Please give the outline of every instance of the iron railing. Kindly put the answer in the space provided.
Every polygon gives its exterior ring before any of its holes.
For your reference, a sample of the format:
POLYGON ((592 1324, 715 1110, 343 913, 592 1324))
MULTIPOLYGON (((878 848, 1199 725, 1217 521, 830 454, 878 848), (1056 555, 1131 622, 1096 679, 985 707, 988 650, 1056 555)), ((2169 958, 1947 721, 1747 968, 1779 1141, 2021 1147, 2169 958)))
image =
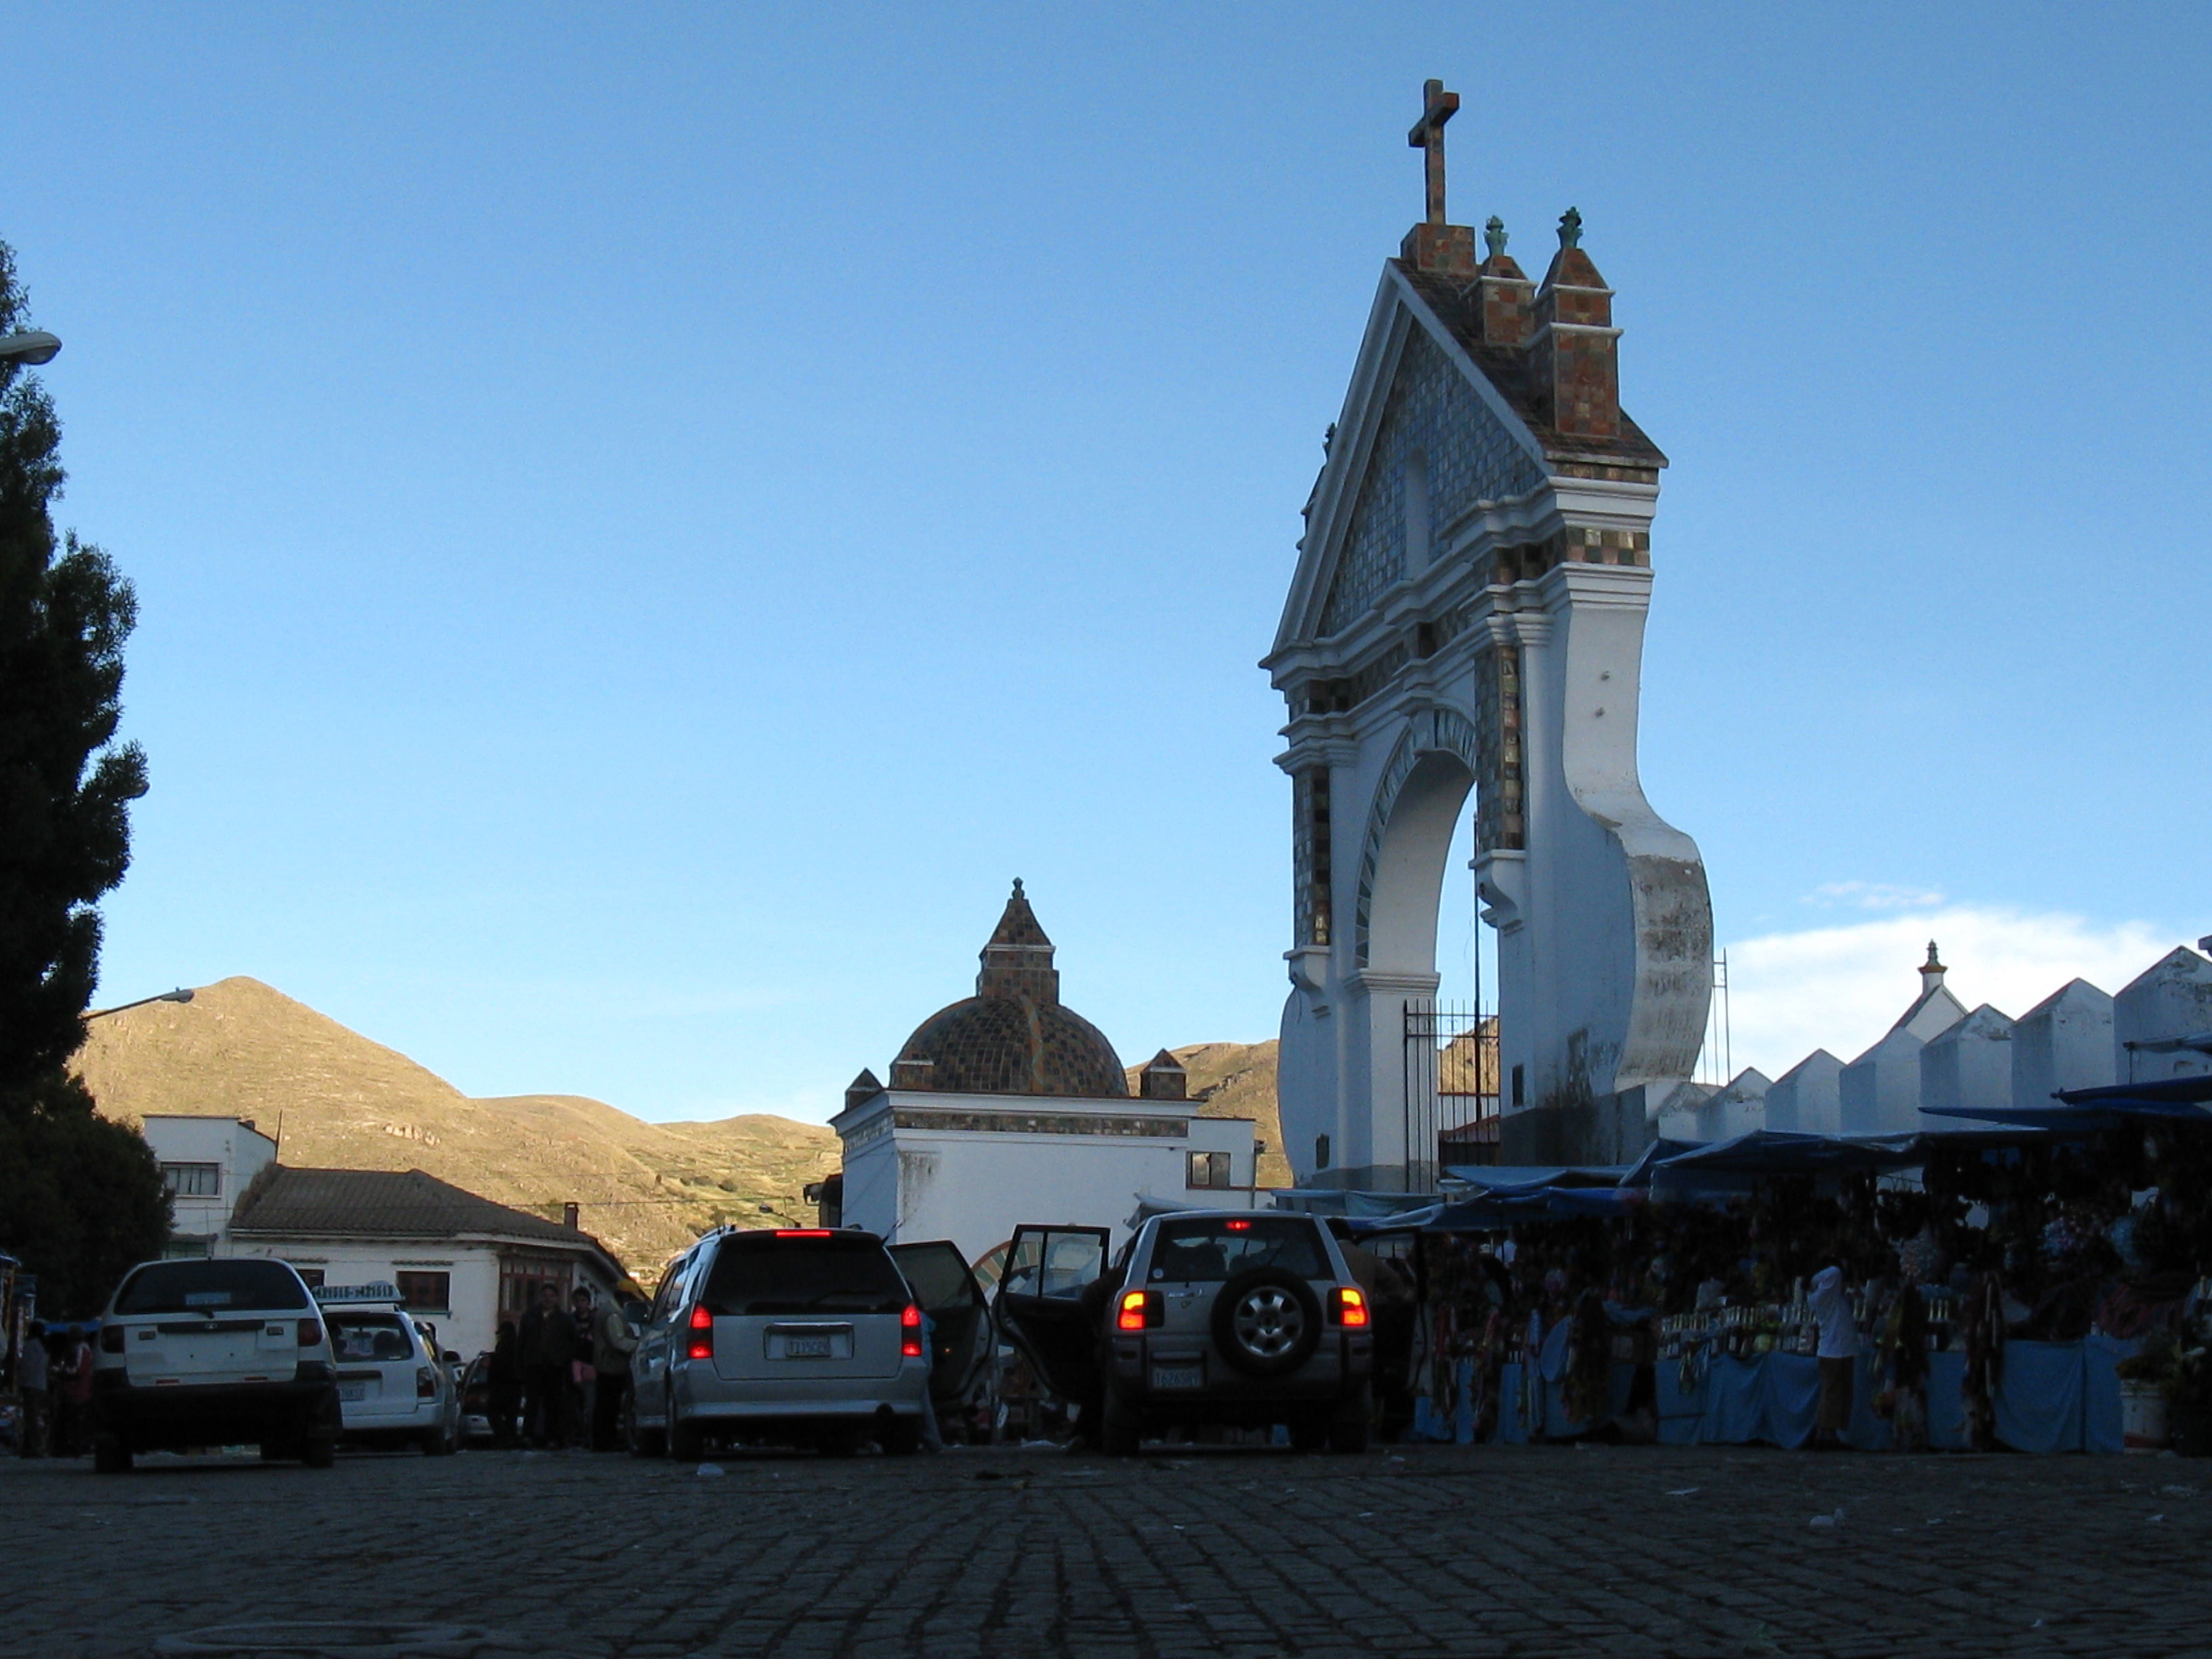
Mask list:
POLYGON ((1473 1006, 1409 999, 1404 1006, 1404 1141, 1407 1191, 1435 1192, 1439 1170, 1455 1165, 1490 1165, 1498 1163, 1500 1069, 1498 1017, 1473 1006))

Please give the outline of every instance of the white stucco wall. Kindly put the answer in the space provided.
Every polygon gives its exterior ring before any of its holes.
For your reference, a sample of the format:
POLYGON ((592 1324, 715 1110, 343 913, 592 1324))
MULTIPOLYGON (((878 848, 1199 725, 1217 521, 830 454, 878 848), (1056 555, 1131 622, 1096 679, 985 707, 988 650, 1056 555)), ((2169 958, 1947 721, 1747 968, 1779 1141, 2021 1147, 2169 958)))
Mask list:
MULTIPOLYGON (((1938 1034, 1921 1049, 1920 1106, 1923 1109, 1999 1109, 2010 1107, 2013 1091, 2014 1022, 1986 1003, 1938 1034)), ((1966 1121, 1925 1120, 1917 1127, 1936 1129, 1963 1126, 1966 1121)))
POLYGON ((2114 1032, 2116 1081, 2140 1081, 2212 1073, 2212 1056, 2194 1049, 2154 1053, 2129 1050, 2130 1042, 2157 1042, 2212 1031, 2212 961, 2185 947, 2178 947, 2114 996, 2114 1032))
POLYGON ((2056 1091, 2103 1086, 2114 1082, 2113 997, 2085 980, 2075 979, 2016 1021, 2014 1030, 2012 1103, 2016 1107, 2048 1107, 2056 1091))
POLYGON ((1254 1127, 1249 1120, 1196 1118, 1195 1103, 957 1095, 903 1091, 879 1095, 832 1120, 848 1146, 844 1165, 843 1221, 899 1242, 950 1238, 970 1261, 1006 1240, 1021 1222, 1057 1222, 1109 1227, 1115 1247, 1127 1236, 1127 1221, 1142 1195, 1238 1207, 1252 1200, 1254 1127), (1188 1124, 1188 1133, 1151 1136, 883 1127, 900 1108, 939 1112, 1142 1117, 1188 1124), (1230 1152, 1231 1190, 1192 1190, 1187 1187, 1187 1154, 1193 1150, 1230 1152))
POLYGON ((1841 1132, 1840 1079, 1844 1062, 1824 1048, 1815 1050, 1771 1085, 1765 1097, 1766 1127, 1778 1130, 1832 1134, 1841 1132))
MULTIPOLYGON (((424 1319, 436 1328, 441 1348, 460 1353, 465 1361, 493 1346, 499 1319, 500 1260, 504 1246, 493 1240, 385 1241, 303 1237, 294 1238, 255 1238, 223 1253, 272 1257, 302 1269, 318 1269, 330 1286, 395 1282, 398 1272, 442 1272, 449 1274, 449 1306, 447 1311, 413 1310, 410 1316, 424 1319)), ((589 1285, 603 1301, 616 1287, 586 1256, 575 1256, 575 1279, 589 1285)), ((532 1242, 512 1247, 535 1255, 547 1253, 544 1246, 532 1242)))
POLYGON ((1842 1069, 1839 1082, 1840 1132, 1847 1134, 1914 1133, 1921 1130, 1919 1058, 1924 1042, 1908 1030, 1897 1028, 1842 1069))
POLYGON ((274 1139, 243 1121, 227 1117, 151 1115, 143 1120, 142 1133, 161 1164, 214 1164, 219 1168, 218 1192, 211 1197, 176 1197, 173 1209, 173 1233, 178 1237, 210 1239, 219 1250, 237 1200, 256 1176, 273 1160, 276 1148, 274 1139))

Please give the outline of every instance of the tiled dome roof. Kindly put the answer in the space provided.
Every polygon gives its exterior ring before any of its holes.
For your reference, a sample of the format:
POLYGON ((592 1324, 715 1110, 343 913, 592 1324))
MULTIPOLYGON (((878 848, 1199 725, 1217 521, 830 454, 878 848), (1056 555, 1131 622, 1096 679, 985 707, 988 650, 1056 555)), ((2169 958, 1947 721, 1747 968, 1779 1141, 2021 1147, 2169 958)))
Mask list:
POLYGON ((908 1040, 893 1066, 892 1087, 925 1087, 939 1091, 1097 1097, 1127 1097, 1126 1074, 1117 1054, 1102 1032, 1060 1003, 1053 950, 1018 882, 997 928, 983 951, 976 995, 941 1010, 922 1024, 908 1040))

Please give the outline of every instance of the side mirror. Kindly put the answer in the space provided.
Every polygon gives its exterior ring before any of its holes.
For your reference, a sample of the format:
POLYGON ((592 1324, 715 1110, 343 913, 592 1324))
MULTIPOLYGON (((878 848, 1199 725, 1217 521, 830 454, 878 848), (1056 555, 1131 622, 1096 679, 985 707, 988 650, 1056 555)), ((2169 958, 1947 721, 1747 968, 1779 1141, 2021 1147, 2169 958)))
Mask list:
POLYGON ((462 1357, 457 1351, 445 1351, 443 1357, 444 1360, 448 1364, 458 1365, 462 1363, 462 1357))

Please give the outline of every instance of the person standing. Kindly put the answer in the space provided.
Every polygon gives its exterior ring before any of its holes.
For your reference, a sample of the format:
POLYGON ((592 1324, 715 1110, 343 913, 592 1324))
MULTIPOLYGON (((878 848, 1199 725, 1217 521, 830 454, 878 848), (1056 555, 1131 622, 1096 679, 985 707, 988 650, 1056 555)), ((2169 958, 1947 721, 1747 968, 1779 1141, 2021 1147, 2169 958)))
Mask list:
POLYGON ((72 1327, 64 1337, 63 1361, 52 1380, 58 1407, 58 1435, 60 1455, 70 1458, 81 1457, 89 1448, 94 1354, 83 1332, 72 1327))
POLYGON ((18 1358, 16 1380, 20 1402, 17 1448, 19 1457, 32 1458, 45 1455, 52 1407, 50 1393, 51 1358, 46 1346, 44 1322, 34 1321, 27 1328, 18 1358))
POLYGON ((495 1447, 509 1449, 517 1444, 520 1435, 525 1381, 520 1356, 518 1328, 514 1321, 501 1321, 486 1370, 489 1412, 495 1447))
POLYGON ((525 1392, 526 1440, 541 1448, 567 1445, 572 1433, 570 1403, 570 1368, 574 1356, 576 1333, 573 1320, 562 1304, 558 1285, 549 1279, 539 1281, 536 1304, 525 1316, 520 1334, 525 1392))
POLYGON ((1820 1382, 1820 1401, 1813 1443, 1816 1449, 1842 1449, 1852 1412, 1856 1361, 1858 1347, 1857 1334, 1840 1267, 1830 1264, 1814 1275, 1808 1300, 1819 1328, 1817 1358, 1820 1382))
POLYGON ((621 1304, 611 1297, 599 1312, 593 1326, 592 1362, 597 1376, 592 1441, 593 1450, 615 1450, 621 1410, 630 1385, 630 1358, 637 1342, 621 1304))
POLYGON ((593 1361, 595 1340, 594 1301, 589 1288, 580 1285, 571 1292, 570 1316, 575 1337, 569 1364, 571 1443, 588 1449, 597 1393, 597 1374, 593 1361))

